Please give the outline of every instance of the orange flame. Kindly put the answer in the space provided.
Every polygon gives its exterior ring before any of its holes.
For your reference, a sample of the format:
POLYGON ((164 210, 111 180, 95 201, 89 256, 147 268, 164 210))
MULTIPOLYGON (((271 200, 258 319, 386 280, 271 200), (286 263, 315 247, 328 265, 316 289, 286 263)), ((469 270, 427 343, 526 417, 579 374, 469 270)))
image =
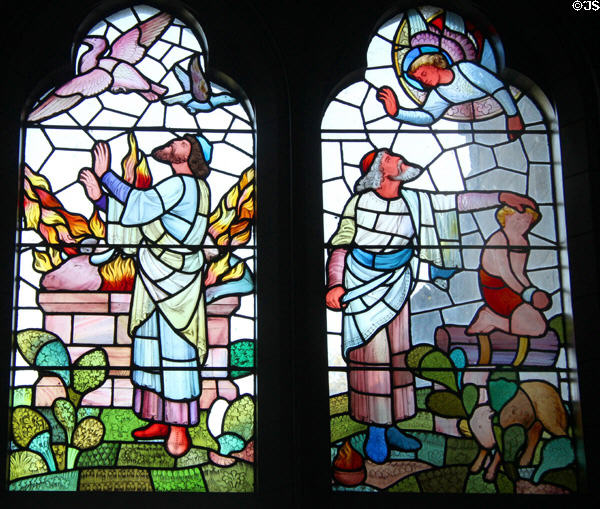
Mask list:
POLYGON ((103 281, 100 291, 115 291, 128 292, 132 290, 135 276, 135 265, 133 259, 120 256, 103 265, 99 268, 99 272, 103 281))
POLYGON ((137 140, 134 133, 129 133, 128 138, 129 151, 128 152, 122 161, 123 178, 129 183, 140 189, 148 189, 152 184, 152 179, 147 162, 146 156, 138 148, 137 140))
POLYGON ((254 205, 254 177, 255 173, 253 168, 249 168, 243 173, 238 182, 226 193, 215 210, 210 217, 208 232, 218 246, 239 246, 247 243, 250 238, 252 222, 255 210, 254 205))
POLYGON ((244 275, 244 261, 239 262, 231 267, 230 254, 228 251, 224 256, 209 264, 205 278, 205 286, 207 287, 215 284, 218 282, 224 282, 238 280, 244 275))
POLYGON ((334 462, 334 467, 343 470, 357 470, 363 467, 364 462, 361 455, 353 449, 348 440, 347 439, 339 450, 334 462))
MULTIPOLYGON (((68 255, 77 255, 78 251, 75 245, 85 238, 92 235, 101 238, 105 235, 99 235, 103 229, 101 218, 97 214, 91 219, 94 223, 93 227, 83 215, 69 212, 53 194, 49 183, 45 177, 33 171, 29 166, 24 165, 24 195, 23 199, 25 227, 36 230, 49 244, 68 244, 61 249, 68 255)), ((62 259, 54 255, 46 256, 45 262, 35 265, 46 266, 51 262, 59 261, 62 259)))
POLYGON ((90 229, 94 236, 98 238, 105 238, 106 234, 106 226, 99 216, 99 212, 96 208, 89 223, 90 229))

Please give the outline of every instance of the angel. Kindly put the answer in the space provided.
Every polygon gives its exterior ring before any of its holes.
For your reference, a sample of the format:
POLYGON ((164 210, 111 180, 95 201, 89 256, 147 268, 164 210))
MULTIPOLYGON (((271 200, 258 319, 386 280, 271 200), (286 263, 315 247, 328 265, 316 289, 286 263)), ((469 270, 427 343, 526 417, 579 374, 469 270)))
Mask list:
POLYGON ((408 23, 411 36, 410 41, 411 51, 404 57, 410 59, 403 65, 408 67, 402 78, 413 85, 418 89, 426 91, 426 97, 418 109, 407 109, 399 107, 397 96, 391 88, 386 86, 380 88, 377 93, 377 99, 382 103, 387 114, 400 121, 418 125, 430 125, 444 116, 449 109, 454 106, 493 97, 504 111, 507 118, 506 122, 509 140, 516 139, 524 128, 523 122, 513 98, 505 84, 494 74, 495 64, 489 44, 485 41, 482 51, 478 51, 472 40, 465 35, 463 20, 451 13, 446 13, 446 26, 442 25, 440 17, 429 24, 414 9, 408 13, 408 23), (449 29, 448 24, 454 29, 449 29))
POLYGON ((149 101, 154 102, 167 92, 167 88, 155 83, 137 70, 134 66, 143 58, 147 51, 164 32, 172 20, 172 15, 160 13, 137 25, 117 38, 109 48, 107 40, 103 37, 94 36, 85 38, 82 42, 91 48, 81 57, 77 76, 58 88, 29 114, 28 121, 41 121, 68 110, 86 98, 93 97, 107 90, 116 93, 138 92, 149 101))
POLYGON ((196 55, 190 59, 188 73, 179 67, 174 68, 175 74, 182 86, 184 92, 164 98, 163 103, 170 105, 181 104, 189 113, 193 115, 199 112, 209 112, 219 107, 237 103, 237 99, 225 93, 213 94, 209 83, 206 79, 202 71, 200 60, 200 55, 196 55))

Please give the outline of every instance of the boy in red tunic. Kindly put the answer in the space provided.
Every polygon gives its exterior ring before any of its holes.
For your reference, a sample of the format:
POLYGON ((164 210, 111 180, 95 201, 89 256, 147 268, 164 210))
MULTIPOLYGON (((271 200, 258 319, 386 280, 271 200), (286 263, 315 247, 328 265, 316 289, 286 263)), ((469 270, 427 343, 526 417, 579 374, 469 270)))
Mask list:
POLYGON ((547 322, 541 311, 549 308, 551 303, 548 293, 535 287, 526 275, 527 260, 529 255, 529 245, 527 234, 540 217, 540 213, 528 207, 521 213, 513 208, 505 206, 498 210, 496 216, 501 228, 488 239, 482 252, 479 276, 480 287, 485 303, 480 309, 466 331, 469 334, 486 334, 496 330, 520 336, 536 337, 545 334, 547 327, 547 322))

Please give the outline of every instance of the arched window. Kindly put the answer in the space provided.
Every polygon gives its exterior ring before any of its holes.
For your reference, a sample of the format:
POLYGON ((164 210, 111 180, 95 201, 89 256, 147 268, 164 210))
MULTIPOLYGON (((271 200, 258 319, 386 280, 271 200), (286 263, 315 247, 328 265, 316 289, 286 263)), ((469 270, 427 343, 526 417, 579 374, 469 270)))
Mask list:
POLYGON ((7 488, 14 491, 163 491, 254 492, 256 304, 255 286, 256 250, 254 231, 255 197, 255 117, 250 103, 235 82, 209 67, 206 40, 195 19, 181 9, 176 12, 140 4, 99 16, 75 46, 72 76, 46 90, 26 113, 22 128, 20 200, 15 262, 14 335, 10 371, 10 444, 7 488))
POLYGON ((343 82, 326 107, 321 123, 323 220, 327 288, 327 331, 333 490, 340 491, 378 491, 418 493, 562 493, 578 491, 581 463, 575 438, 578 402, 577 373, 573 353, 572 318, 556 116, 541 91, 519 75, 504 71, 504 49, 491 25, 477 24, 451 10, 424 5, 387 18, 378 26, 366 50, 366 68, 343 82))

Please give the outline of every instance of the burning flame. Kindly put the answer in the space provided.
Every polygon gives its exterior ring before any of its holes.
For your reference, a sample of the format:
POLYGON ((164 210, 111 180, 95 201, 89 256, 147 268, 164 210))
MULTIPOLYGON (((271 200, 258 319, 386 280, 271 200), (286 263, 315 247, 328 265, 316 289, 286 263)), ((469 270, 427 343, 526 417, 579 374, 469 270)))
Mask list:
POLYGON ((335 468, 343 470, 358 470, 362 468, 364 463, 361 455, 353 449, 348 440, 347 439, 339 450, 333 464, 335 468))
POLYGON ((89 222, 89 226, 92 233, 95 237, 100 238, 105 238, 106 234, 106 226, 104 222, 100 218, 98 209, 95 210, 89 222))
POLYGON ((137 189, 148 189, 152 184, 152 177, 150 172, 145 154, 139 150, 137 140, 134 133, 129 133, 128 138, 129 151, 122 161, 123 178, 137 189))
MULTIPOLYGON (((78 255, 77 244, 87 237, 106 238, 106 226, 96 209, 89 221, 84 216, 66 211, 59 200, 53 196, 49 183, 44 177, 25 166, 24 195, 25 219, 26 227, 37 230, 50 244, 72 244, 61 248, 66 255, 78 255)), ((250 240, 252 222, 254 215, 254 168, 248 168, 240 177, 239 181, 223 196, 210 218, 208 232, 219 247, 232 247, 246 244, 250 240)), ((132 291, 136 269, 133 259, 126 256, 121 255, 99 268, 103 281, 101 291, 132 291)), ((135 135, 131 132, 128 136, 129 151, 121 163, 124 180, 138 188, 148 188, 153 184, 146 157, 139 149, 135 135)), ((209 264, 206 272, 205 285, 209 286, 218 283, 240 279, 244 273, 245 262, 241 261, 232 266, 230 253, 228 252, 209 264)), ((59 248, 50 247, 45 251, 33 251, 35 270, 46 272, 60 265, 64 261, 59 248)))
POLYGON ((248 168, 241 176, 238 182, 226 194, 210 217, 208 232, 218 246, 238 246, 247 243, 250 237, 252 220, 254 216, 254 178, 255 172, 253 168, 248 168))
POLYGON ((63 260, 60 255, 59 251, 53 248, 48 248, 47 252, 39 251, 33 251, 33 257, 34 261, 33 265, 35 270, 43 273, 47 272, 61 264, 63 260))
POLYGON ((244 275, 244 263, 242 260, 232 267, 230 264, 230 254, 228 251, 224 256, 213 262, 208 267, 205 279, 205 286, 207 287, 218 282, 224 282, 238 280, 244 275))
POLYGON ((68 212, 53 194, 48 181, 45 177, 33 171, 29 166, 24 165, 24 195, 23 199, 25 227, 36 230, 49 244, 63 246, 59 248, 49 248, 47 252, 35 251, 34 256, 34 267, 38 270, 46 271, 63 263, 58 249, 62 250, 66 255, 74 255, 78 254, 77 244, 87 237, 93 236, 99 238, 104 238, 104 225, 96 211, 90 222, 82 215, 68 212))
POLYGON ((132 291, 135 274, 135 265, 133 259, 128 257, 118 256, 117 258, 103 265, 99 268, 99 272, 103 281, 100 291, 123 291, 132 291))

